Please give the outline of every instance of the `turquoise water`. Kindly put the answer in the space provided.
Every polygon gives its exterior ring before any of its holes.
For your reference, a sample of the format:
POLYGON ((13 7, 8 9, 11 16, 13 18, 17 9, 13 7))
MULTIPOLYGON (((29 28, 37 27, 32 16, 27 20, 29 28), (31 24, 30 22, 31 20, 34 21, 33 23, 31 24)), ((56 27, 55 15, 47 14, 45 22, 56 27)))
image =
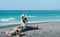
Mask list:
POLYGON ((40 22, 53 21, 60 21, 60 10, 0 10, 0 26, 3 26, 13 24, 20 24, 20 17, 22 14, 26 14, 28 19, 28 22, 34 23, 35 22, 40 22))

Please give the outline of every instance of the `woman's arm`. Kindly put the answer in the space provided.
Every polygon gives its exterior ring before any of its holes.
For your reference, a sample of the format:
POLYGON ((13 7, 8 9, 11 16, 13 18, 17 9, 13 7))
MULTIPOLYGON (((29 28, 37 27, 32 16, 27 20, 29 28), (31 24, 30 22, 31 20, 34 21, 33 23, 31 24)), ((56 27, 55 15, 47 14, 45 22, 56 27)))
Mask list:
POLYGON ((26 20, 25 19, 24 17, 22 20, 22 21, 24 24, 26 20))

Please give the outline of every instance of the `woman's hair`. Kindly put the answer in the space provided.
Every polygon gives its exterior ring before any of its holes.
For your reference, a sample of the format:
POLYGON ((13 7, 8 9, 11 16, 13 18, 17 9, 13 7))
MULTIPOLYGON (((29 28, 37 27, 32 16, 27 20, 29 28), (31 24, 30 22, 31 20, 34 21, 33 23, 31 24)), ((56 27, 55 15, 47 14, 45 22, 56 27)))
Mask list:
POLYGON ((27 18, 23 18, 25 19, 26 22, 27 20, 27 18))
POLYGON ((27 21, 26 15, 24 14, 22 14, 21 17, 23 23, 25 23, 25 21, 27 21))

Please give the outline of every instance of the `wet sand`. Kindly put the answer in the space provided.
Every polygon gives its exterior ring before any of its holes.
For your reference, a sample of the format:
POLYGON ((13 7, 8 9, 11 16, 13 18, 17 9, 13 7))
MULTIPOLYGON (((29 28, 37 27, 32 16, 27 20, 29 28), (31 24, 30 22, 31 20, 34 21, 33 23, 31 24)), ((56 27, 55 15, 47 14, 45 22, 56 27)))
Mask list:
MULTIPOLYGON (((20 33, 21 37, 60 37, 60 21, 55 21, 51 22, 46 22, 34 23, 30 23, 27 25, 38 25, 39 29, 33 30, 35 29, 31 30, 30 30, 23 32, 20 33)), ((13 28, 17 26, 19 26, 19 24, 10 26, 0 27, 0 37, 17 37, 15 36, 7 36, 4 34, 8 29, 13 28)))

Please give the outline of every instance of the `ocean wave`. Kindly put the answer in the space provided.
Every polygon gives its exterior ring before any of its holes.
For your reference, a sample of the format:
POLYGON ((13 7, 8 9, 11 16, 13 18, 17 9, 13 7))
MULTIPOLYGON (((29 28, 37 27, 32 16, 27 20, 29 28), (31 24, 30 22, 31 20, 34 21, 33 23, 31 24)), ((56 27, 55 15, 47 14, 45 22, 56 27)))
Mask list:
POLYGON ((16 19, 14 17, 10 17, 8 18, 1 18, 0 21, 5 22, 11 21, 16 19))
POLYGON ((0 26, 7 26, 12 25, 16 25, 21 24, 17 22, 13 22, 11 23, 0 23, 0 26))
POLYGON ((60 21, 60 19, 56 20, 57 19, 53 20, 47 20, 43 21, 45 20, 41 21, 31 21, 27 23, 36 23, 47 22, 59 21, 60 21))
POLYGON ((28 16, 26 17, 32 18, 36 18, 38 16, 28 16))

